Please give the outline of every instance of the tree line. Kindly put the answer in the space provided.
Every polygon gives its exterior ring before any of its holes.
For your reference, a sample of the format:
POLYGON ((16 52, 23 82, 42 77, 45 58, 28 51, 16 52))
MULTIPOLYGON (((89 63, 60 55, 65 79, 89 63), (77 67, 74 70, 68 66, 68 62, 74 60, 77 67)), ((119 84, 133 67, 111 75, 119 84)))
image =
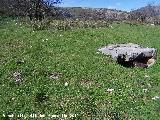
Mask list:
POLYGON ((61 3, 61 0, 0 0, 0 13, 1 15, 12 16, 27 16, 31 19, 30 20, 34 19, 38 20, 42 20, 45 16, 53 16, 55 15, 57 11, 56 10, 55 5, 61 3))
POLYGON ((130 21, 149 22, 156 22, 156 24, 160 24, 160 20, 157 14, 160 13, 160 7, 158 8, 159 12, 156 7, 156 10, 154 5, 149 4, 145 7, 140 9, 131 11, 132 12, 127 12, 115 10, 103 9, 98 10, 89 8, 85 9, 81 8, 58 8, 55 6, 63 1, 61 0, 0 0, 0 15, 13 16, 25 16, 29 17, 30 20, 40 20, 40 21, 46 17, 50 16, 53 18, 63 18, 67 17, 72 18, 86 19, 101 20, 119 20, 121 21, 126 20, 130 21))

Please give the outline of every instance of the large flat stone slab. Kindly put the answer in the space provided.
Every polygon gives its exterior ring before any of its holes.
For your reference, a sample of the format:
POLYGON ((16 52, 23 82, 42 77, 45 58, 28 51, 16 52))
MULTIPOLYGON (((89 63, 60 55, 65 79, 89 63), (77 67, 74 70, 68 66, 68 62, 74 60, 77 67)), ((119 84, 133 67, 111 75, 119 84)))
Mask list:
POLYGON ((135 67, 133 66, 142 67, 150 67, 152 63, 153 64, 155 63, 156 55, 156 49, 154 48, 150 48, 146 47, 146 48, 139 45, 137 44, 130 43, 126 44, 110 44, 99 49, 98 49, 102 54, 109 55, 114 59, 120 64, 127 67, 127 66, 130 67, 135 67))

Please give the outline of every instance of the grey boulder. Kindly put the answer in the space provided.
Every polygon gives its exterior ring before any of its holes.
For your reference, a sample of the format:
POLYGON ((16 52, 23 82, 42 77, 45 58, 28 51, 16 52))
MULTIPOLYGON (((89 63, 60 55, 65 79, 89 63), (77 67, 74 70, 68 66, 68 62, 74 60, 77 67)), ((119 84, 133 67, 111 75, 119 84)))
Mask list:
POLYGON ((148 48, 148 47, 146 48, 139 45, 137 44, 130 43, 126 44, 110 44, 99 49, 97 50, 100 51, 102 54, 109 55, 114 59, 120 64, 123 66, 128 67, 140 67, 147 68, 151 66, 155 63, 156 57, 156 51, 158 51, 154 48, 148 48))

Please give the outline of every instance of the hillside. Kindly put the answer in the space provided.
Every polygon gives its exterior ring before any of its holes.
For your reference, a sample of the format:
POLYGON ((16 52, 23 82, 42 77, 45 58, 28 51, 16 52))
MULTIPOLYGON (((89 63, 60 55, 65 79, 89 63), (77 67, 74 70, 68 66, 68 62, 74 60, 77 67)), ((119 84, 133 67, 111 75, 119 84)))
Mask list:
POLYGON ((131 13, 133 13, 138 12, 143 13, 148 17, 160 16, 160 6, 153 6, 150 5, 143 7, 136 10, 131 11, 131 13))
POLYGON ((146 47, 153 47, 160 51, 160 28, 157 26, 147 26, 139 24, 130 26, 131 25, 123 23, 119 24, 115 23, 110 27, 95 29, 90 28, 69 30, 34 30, 19 21, 8 18, 0 18, 0 34, 1 38, 0 43, 0 101, 0 117, 7 117, 2 119, 10 119, 6 116, 14 114, 14 119, 32 119, 30 115, 35 114, 38 117, 34 119, 42 119, 38 116, 45 114, 45 119, 65 119, 63 114, 67 115, 67 119, 84 120, 91 119, 104 120, 102 119, 115 120, 157 120, 160 116, 159 107, 160 109, 160 64, 159 57, 160 53, 158 51, 158 59, 155 65, 149 69, 133 68, 125 68, 118 64, 108 56, 103 55, 98 52, 98 48, 111 43, 136 43, 146 47), (27 118, 17 118, 20 114, 25 116, 27 118))
POLYGON ((131 17, 131 20, 135 20, 148 23, 154 23, 156 25, 160 25, 160 6, 154 6, 148 5, 148 6, 140 8, 136 10, 134 10, 129 13, 131 17))

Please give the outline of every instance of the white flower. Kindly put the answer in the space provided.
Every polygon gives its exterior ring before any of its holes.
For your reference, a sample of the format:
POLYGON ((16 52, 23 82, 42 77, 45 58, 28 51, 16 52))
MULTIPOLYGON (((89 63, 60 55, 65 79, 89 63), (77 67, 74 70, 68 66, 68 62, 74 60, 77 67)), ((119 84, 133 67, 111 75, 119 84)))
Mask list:
POLYGON ((59 116, 57 115, 51 115, 51 118, 57 118, 59 116))
POLYGON ((95 52, 98 54, 100 54, 100 52, 95 52))
POLYGON ((110 25, 109 27, 112 28, 114 27, 110 25))
POLYGON ((13 118, 15 116, 12 114, 7 116, 10 118, 13 118))
POLYGON ((45 40, 48 41, 48 39, 45 40))
POLYGON ((151 76, 146 75, 143 77, 148 78, 151 76))
POLYGON ((11 100, 15 100, 15 97, 14 97, 12 98, 11 99, 11 100))
POLYGON ((143 89, 144 92, 147 92, 149 90, 147 89, 143 89))
POLYGON ((113 92, 115 90, 113 89, 108 88, 107 91, 108 92, 113 92))
POLYGON ((60 37, 64 36, 60 34, 60 37))
POLYGON ((44 114, 40 114, 40 117, 43 118, 46 116, 44 114))
POLYGON ((158 96, 156 96, 151 99, 154 100, 160 99, 160 97, 158 96))
POLYGON ((67 115, 66 114, 62 114, 62 118, 67 118, 67 115))
POLYGON ((149 86, 147 87, 152 87, 150 83, 146 84, 149 86))
POLYGON ((63 85, 68 86, 68 82, 64 82, 66 83, 63 85))

